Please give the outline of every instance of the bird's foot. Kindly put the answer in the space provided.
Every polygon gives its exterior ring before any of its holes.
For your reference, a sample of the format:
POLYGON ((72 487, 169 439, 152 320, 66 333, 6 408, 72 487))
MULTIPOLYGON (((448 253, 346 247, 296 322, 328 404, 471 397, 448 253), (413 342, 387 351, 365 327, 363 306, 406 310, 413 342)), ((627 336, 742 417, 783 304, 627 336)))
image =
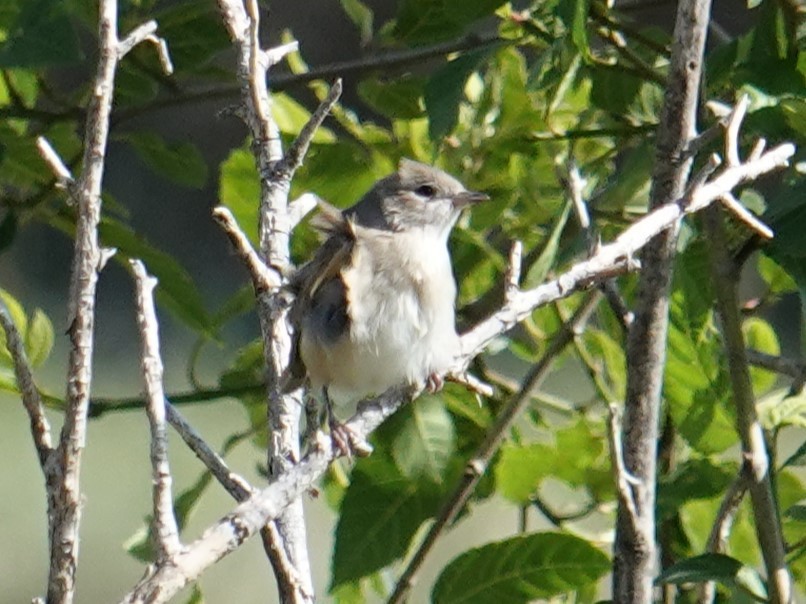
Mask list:
POLYGON ((438 392, 442 389, 444 385, 444 381, 443 377, 439 374, 435 373, 430 373, 426 379, 425 387, 427 391, 431 394, 438 392))
POLYGON ((371 454, 373 449, 371 445, 347 425, 337 420, 331 416, 328 421, 332 443, 335 452, 349 458, 354 455, 357 457, 365 457, 371 454))

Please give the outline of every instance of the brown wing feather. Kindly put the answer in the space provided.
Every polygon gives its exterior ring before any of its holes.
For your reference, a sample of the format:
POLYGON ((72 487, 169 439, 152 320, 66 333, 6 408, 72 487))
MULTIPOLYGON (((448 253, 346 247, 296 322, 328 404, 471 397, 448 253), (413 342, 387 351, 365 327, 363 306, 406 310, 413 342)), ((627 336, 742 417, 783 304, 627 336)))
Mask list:
POLYGON ((355 241, 355 225, 343 215, 339 209, 320 201, 320 213, 311 220, 311 225, 318 231, 327 237, 310 261, 300 268, 291 279, 288 287, 297 296, 290 312, 290 321, 295 328, 289 365, 283 380, 283 391, 289 392, 302 386, 306 375, 306 370, 299 351, 300 328, 303 316, 320 287, 331 279, 338 278, 345 265, 349 263, 355 241))

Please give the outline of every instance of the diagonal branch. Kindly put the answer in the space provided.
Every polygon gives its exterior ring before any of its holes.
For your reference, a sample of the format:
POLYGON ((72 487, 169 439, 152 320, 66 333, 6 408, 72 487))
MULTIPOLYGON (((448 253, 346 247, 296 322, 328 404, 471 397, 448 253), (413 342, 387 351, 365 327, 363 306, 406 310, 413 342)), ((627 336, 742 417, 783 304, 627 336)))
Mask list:
POLYGON ((39 460, 40 465, 46 477, 52 472, 49 461, 53 452, 50 429, 50 425, 44 413, 44 409, 40 395, 33 378, 32 370, 20 335, 5 304, 0 303, 0 323, 5 333, 5 344, 12 358, 17 384, 21 394, 23 404, 29 417, 31 431, 39 460))

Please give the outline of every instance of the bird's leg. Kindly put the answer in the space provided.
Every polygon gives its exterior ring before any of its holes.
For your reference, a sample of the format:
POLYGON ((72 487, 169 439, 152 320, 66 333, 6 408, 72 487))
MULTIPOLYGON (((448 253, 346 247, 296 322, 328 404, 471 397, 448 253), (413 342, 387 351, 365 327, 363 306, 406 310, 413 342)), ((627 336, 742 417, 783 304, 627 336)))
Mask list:
POLYGON ((319 403, 313 395, 308 391, 306 394, 304 407, 306 424, 303 436, 303 442, 308 446, 316 442, 315 436, 317 431, 322 425, 322 420, 319 403))
POLYGON ((337 419, 333 410, 333 404, 326 387, 323 390, 327 420, 334 449, 342 455, 349 457, 353 455, 360 457, 365 457, 371 453, 372 447, 349 427, 337 419))

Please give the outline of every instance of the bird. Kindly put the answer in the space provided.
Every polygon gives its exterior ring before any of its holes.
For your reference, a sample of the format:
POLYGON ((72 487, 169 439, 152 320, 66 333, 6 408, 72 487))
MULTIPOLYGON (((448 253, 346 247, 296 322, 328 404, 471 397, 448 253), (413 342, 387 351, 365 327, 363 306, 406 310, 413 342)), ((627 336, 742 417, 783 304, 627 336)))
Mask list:
POLYGON ((324 202, 310 224, 326 238, 313 257, 291 277, 289 288, 295 296, 290 315, 295 331, 290 362, 284 385, 286 392, 300 387, 307 377, 311 392, 323 398, 333 443, 344 452, 350 451, 353 438, 335 417, 332 404, 355 403, 396 385, 410 384, 438 390, 460 349, 455 324, 455 304, 457 289, 448 248, 448 237, 464 208, 489 199, 485 193, 467 190, 459 180, 435 167, 404 158, 399 163, 397 171, 380 180, 354 205, 343 212, 324 202))

